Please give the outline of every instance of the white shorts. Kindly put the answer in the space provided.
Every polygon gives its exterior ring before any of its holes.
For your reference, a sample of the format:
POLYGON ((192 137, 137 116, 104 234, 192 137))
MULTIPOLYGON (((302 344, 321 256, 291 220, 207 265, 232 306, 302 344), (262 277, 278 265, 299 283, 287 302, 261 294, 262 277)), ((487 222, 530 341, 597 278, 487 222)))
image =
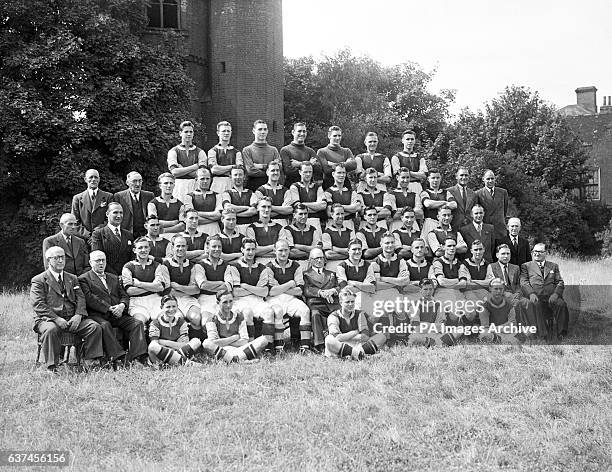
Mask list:
POLYGON ((288 315, 292 317, 296 317, 305 318, 306 321, 309 321, 309 317, 310 311, 308 307, 305 303, 294 296, 286 294, 282 294, 268 298, 267 303, 274 308, 279 307, 283 315, 288 315))
POLYGON ((186 316, 189 310, 193 307, 195 307, 200 311, 200 305, 195 297, 186 295, 181 296, 177 296, 178 308, 182 313, 184 318, 186 316))
POLYGON ((134 316, 135 314, 139 314, 145 316, 149 319, 157 319, 161 310, 161 296, 158 294, 149 294, 151 295, 139 296, 134 296, 130 297, 130 300, 128 312, 130 316, 134 316))
POLYGON ((195 179, 176 179, 173 194, 175 198, 182 202, 185 202, 186 195, 194 191, 196 187, 196 183, 195 179))
POLYGON ((206 312, 210 314, 215 314, 218 309, 218 305, 216 295, 212 294, 201 294, 198 299, 199 306, 202 313, 206 312))
POLYGON ((210 188, 210 190, 219 194, 222 194, 223 192, 231 190, 232 186, 232 182, 230 177, 226 176, 214 176, 210 188))
POLYGON ((249 295, 242 297, 235 297, 233 305, 233 309, 240 312, 247 308, 251 309, 253 313, 255 318, 259 318, 264 310, 267 310, 271 307, 262 298, 254 295, 249 295))

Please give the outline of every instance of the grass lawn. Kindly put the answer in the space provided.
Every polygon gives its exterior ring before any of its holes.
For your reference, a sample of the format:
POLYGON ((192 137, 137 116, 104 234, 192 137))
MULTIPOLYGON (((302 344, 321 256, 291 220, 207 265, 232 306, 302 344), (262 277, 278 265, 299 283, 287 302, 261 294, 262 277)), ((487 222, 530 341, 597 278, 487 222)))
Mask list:
MULTIPOLYGON (((160 370, 104 371, 86 374, 65 373, 50 377, 34 365, 36 347, 28 299, 22 294, 4 294, 0 306, 0 334, 1 450, 71 450, 75 458, 71 470, 160 471, 364 470, 394 471, 423 470, 502 470, 599 471, 612 470, 612 414, 610 406, 612 387, 612 316, 603 296, 595 303, 587 288, 577 290, 583 312, 574 319, 573 334, 563 345, 499 346, 462 345, 451 348, 393 348, 361 363, 289 354, 282 360, 266 360, 250 365, 208 365, 160 370), (597 339, 598 345, 572 345, 597 339)), ((592 270, 583 264, 570 269, 580 277, 592 270)), ((571 266, 560 260, 562 275, 567 276, 571 266)), ((611 281, 609 264, 604 266, 601 274, 611 281)))

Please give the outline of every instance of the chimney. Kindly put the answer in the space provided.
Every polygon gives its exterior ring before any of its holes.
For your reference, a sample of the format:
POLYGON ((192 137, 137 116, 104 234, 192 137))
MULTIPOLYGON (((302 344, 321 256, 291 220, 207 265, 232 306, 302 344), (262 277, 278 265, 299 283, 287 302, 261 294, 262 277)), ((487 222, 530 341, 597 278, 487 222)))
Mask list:
POLYGON ((577 97, 577 104, 588 110, 590 113, 597 114, 597 109, 596 94, 597 90, 595 86, 591 86, 589 87, 580 87, 575 90, 577 97))
POLYGON ((600 109, 599 113, 602 114, 612 113, 612 96, 608 96, 606 102, 606 96, 604 96, 604 101, 603 106, 600 107, 600 109))

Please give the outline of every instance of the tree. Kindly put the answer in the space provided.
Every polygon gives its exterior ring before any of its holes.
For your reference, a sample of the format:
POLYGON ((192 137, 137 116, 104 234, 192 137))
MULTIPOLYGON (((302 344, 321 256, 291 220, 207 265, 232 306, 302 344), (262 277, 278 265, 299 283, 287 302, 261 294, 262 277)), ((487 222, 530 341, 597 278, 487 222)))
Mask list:
POLYGON ((0 214, 4 230, 0 238, 0 252, 7 267, 15 268, 0 275, 0 284, 22 284, 43 267, 40 249, 42 237, 56 231, 58 214, 69 210, 70 197, 84 187, 82 177, 86 169, 94 167, 100 171, 103 188, 110 191, 120 190, 127 171, 138 170, 151 185, 162 167, 166 151, 176 137, 176 126, 188 112, 191 83, 185 72, 180 37, 169 33, 159 37, 159 41, 145 41, 143 37, 147 24, 145 0, 33 0, 27 1, 9 0, 2 3, 0 15, 0 135, 3 144, 0 150, 0 190, 3 196, 3 208, 0 214))
POLYGON ((452 91, 442 91, 438 96, 426 90, 434 74, 422 71, 414 62, 390 67, 383 66, 368 56, 353 56, 348 48, 318 61, 311 57, 285 60, 285 127, 286 141, 291 139, 290 132, 294 122, 305 121, 309 128, 308 144, 316 149, 327 145, 327 128, 333 124, 342 127, 344 132, 343 143, 355 152, 362 152, 364 135, 369 131, 376 131, 380 137, 380 151, 389 155, 397 151, 400 144, 401 132, 408 127, 414 128, 423 142, 434 139, 445 126, 445 121, 448 117, 448 106, 455 99, 452 91))

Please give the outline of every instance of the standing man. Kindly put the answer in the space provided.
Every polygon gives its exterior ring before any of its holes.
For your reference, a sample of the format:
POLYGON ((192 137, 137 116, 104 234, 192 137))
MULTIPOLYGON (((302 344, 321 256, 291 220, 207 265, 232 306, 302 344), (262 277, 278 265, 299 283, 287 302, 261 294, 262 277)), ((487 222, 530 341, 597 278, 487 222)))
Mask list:
POLYGON ((148 203, 155 197, 152 192, 142 190, 142 184, 143 180, 140 173, 133 171, 127 174, 126 182, 128 189, 115 193, 112 199, 121 204, 123 211, 123 219, 121 227, 126 230, 132 232, 133 236, 136 238, 146 235, 146 230, 144 226, 147 214, 148 203))
POLYGON ((553 321, 557 321, 557 339, 562 340, 568 333, 569 314, 567 305, 563 299, 564 283, 557 264, 546 260, 546 246, 542 243, 537 243, 532 250, 533 261, 524 263, 521 267, 521 286, 524 292, 535 306, 539 325, 544 320, 545 328, 540 332, 540 325, 538 329, 540 336, 546 334, 549 340, 553 337, 553 321))
POLYGON ((109 203, 112 201, 112 194, 104 191, 98 188, 100 180, 99 174, 96 169, 90 169, 86 171, 84 179, 87 185, 87 189, 73 197, 71 213, 75 216, 80 227, 78 231, 78 235, 87 241, 91 236, 95 228, 103 227, 105 220, 105 212, 109 203))
POLYGON ((508 234, 501 241, 497 241, 495 245, 506 244, 510 249, 511 253, 510 262, 520 267, 523 264, 532 260, 529 242, 526 238, 520 236, 521 226, 521 222, 519 218, 513 217, 508 220, 508 234))
POLYGON ((400 169, 404 167, 408 169, 410 181, 409 186, 410 191, 420 195, 423 190, 422 184, 425 180, 428 172, 427 166, 424 158, 420 157, 414 152, 414 148, 416 141, 416 135, 414 131, 410 130, 405 130, 402 134, 402 138, 403 150, 395 154, 391 159, 392 174, 396 179, 400 169))
MULTIPOLYGON (((280 155, 277 149, 267 143, 268 128, 266 122, 262 120, 256 120, 253 125, 254 142, 242 150, 242 156, 246 173, 247 181, 247 188, 254 191, 259 187, 267 182, 267 178, 266 171, 269 163, 276 160, 281 161, 280 155)), ((284 182, 284 177, 281 177, 280 182, 284 182)))
POLYGON ((364 181, 361 186, 362 188, 358 193, 364 208, 375 207, 377 214, 378 225, 383 228, 387 229, 388 227, 387 223, 390 219, 392 215, 391 211, 392 205, 389 194, 378 186, 378 180, 377 171, 371 167, 364 171, 364 181))
POLYGON ((484 216, 485 214, 484 209, 480 204, 476 204, 472 207, 471 214, 471 222, 461 228, 460 233, 468 247, 468 257, 471 257, 470 249, 474 241, 480 240, 484 247, 484 260, 489 263, 493 261, 493 255, 495 247, 494 231, 495 231, 493 226, 483 222, 484 216))
MULTIPOLYGON (((323 172, 323 189, 326 189, 334 183, 333 173, 337 165, 341 163, 345 166, 346 173, 354 171, 358 168, 355 159, 351 150, 340 145, 342 137, 342 129, 337 126, 331 126, 328 130, 328 134, 329 144, 325 147, 318 150, 317 155, 319 161, 323 172)), ((345 185, 351 190, 350 181, 345 185)))
POLYGON ((170 240, 160 236, 160 223, 156 215, 152 215, 147 218, 145 225, 147 231, 146 238, 150 243, 150 254, 157 263, 162 263, 164 258, 171 254, 171 249, 170 240))
POLYGON ((362 207, 361 200, 355 191, 351 191, 346 182, 346 178, 348 169, 344 163, 337 163, 332 174, 335 183, 324 192, 324 197, 328 204, 328 215, 331 216, 331 209, 333 205, 338 204, 342 205, 345 215, 344 217, 346 226, 356 231, 358 230, 359 213, 362 207))
POLYGON ((382 190, 387 190, 387 186, 391 183, 392 177, 391 165, 389 158, 380 153, 376 152, 379 140, 376 132, 367 132, 364 142, 367 152, 357 155, 355 159, 357 167, 357 172, 361 180, 357 188, 358 193, 365 185, 365 171, 371 168, 376 169, 377 183, 382 190))
POLYGON ((236 229, 244 235, 249 224, 257 220, 257 209, 256 211, 257 200, 252 190, 244 188, 245 169, 239 166, 235 166, 231 171, 232 188, 222 194, 221 202, 224 210, 232 210, 236 217, 236 229))
POLYGON ((452 226, 454 231, 458 231, 463 227, 469 224, 471 220, 471 210, 477 199, 476 194, 472 189, 468 188, 469 174, 469 170, 464 167, 459 167, 456 173, 456 185, 448 188, 447 190, 454 198, 457 204, 457 208, 454 209, 453 213, 452 226))
POLYGON ((222 217, 221 221, 222 227, 221 231, 218 235, 222 246, 222 253, 221 258, 225 261, 231 261, 236 260, 242 257, 241 246, 242 248, 242 241, 245 236, 236 230, 236 213, 231 208, 227 208, 222 211, 222 217))
POLYGON ((291 185, 290 190, 292 204, 299 203, 304 205, 308 211, 308 218, 307 223, 315 227, 320 231, 322 230, 322 222, 326 221, 327 217, 326 209, 327 203, 321 185, 312 181, 313 177, 313 165, 309 162, 302 162, 299 172, 301 180, 291 185))
POLYGON ((173 175, 176 180, 174 188, 174 193, 177 200, 184 202, 186 195, 195 189, 195 184, 196 172, 199 168, 207 165, 207 157, 204 151, 193 144, 194 131, 194 127, 191 121, 183 121, 180 125, 180 131, 181 143, 169 150, 167 157, 167 163, 169 172, 173 175))
MULTIPOLYGON (((409 208, 414 210, 415 220, 423 221, 424 217, 424 213, 420 195, 416 194, 409 190, 410 180, 410 172, 406 167, 401 167, 397 175, 397 188, 388 191, 386 197, 388 207, 392 213, 392 218, 389 229, 390 231, 394 231, 402 225, 402 215, 404 209, 409 208)), ((416 225, 413 230, 418 231, 420 226, 416 225)), ((414 226, 415 221, 411 222, 414 226)))
MULTIPOLYGON (((84 240, 76 236, 78 225, 76 218, 72 213, 64 213, 60 219, 60 232, 57 233, 44 239, 42 251, 43 256, 49 248, 55 246, 61 247, 65 253, 65 262, 64 271, 77 276, 81 275, 89 269, 88 254, 88 250, 84 240)), ((43 257, 45 269, 48 269, 47 259, 43 257)))
POLYGON ((280 150, 280 154, 282 161, 283 171, 285 175, 285 186, 289 187, 300 180, 299 171, 303 162, 310 162, 314 169, 314 180, 322 181, 322 174, 321 165, 317 158, 316 152, 311 148, 305 145, 305 140, 307 136, 307 128, 304 123, 300 122, 294 124, 292 132, 293 139, 291 143, 285 146, 280 150))
POLYGON ((271 219, 283 225, 287 225, 287 217, 292 214, 291 199, 291 195, 288 189, 279 183, 281 175, 281 163, 278 161, 273 161, 268 166, 266 173, 268 177, 268 182, 255 190, 255 196, 258 203, 263 197, 268 197, 272 203, 271 214, 271 219))
POLYGON ((100 324, 102 332, 104 351, 115 362, 120 361, 126 354, 122 347, 116 339, 113 328, 118 328, 129 340, 129 354, 125 361, 130 362, 137 359, 141 364, 146 364, 147 344, 145 338, 144 323, 128 315, 129 297, 115 274, 105 273, 106 263, 106 255, 101 251, 93 251, 90 255, 90 262, 92 269, 80 276, 78 280, 83 290, 90 318, 100 324))
POLYGON ((166 172, 161 174, 158 178, 159 187, 161 191, 160 195, 149 202, 147 209, 149 215, 156 215, 159 220, 162 234, 169 239, 175 234, 185 230, 185 224, 179 220, 184 211, 184 206, 182 201, 174 197, 175 179, 174 175, 166 172))
POLYGON ((108 224, 101 228, 96 229, 92 235, 92 251, 99 250, 105 253, 107 261, 107 271, 116 275, 120 275, 125 264, 133 258, 133 236, 131 232, 120 228, 123 218, 123 210, 121 205, 116 202, 111 202, 107 207, 107 214, 108 224))
MULTIPOLYGON (((60 247, 55 246, 48 248, 45 254, 48 270, 34 277, 31 282, 30 297, 34 311, 34 331, 41 335, 42 351, 49 371, 56 372, 59 363, 60 349, 60 335, 63 330, 74 333, 84 339, 83 357, 87 361, 103 357, 102 330, 98 323, 88 318, 85 296, 78 282, 77 277, 64 271, 65 259, 64 250, 60 247)), ((91 366, 91 362, 85 362, 91 366)))
POLYGON ((493 225, 495 229, 495 240, 502 240, 506 235, 506 219, 508 208, 508 194, 505 189, 495 186, 496 178, 492 170, 487 169, 484 173, 482 179, 484 183, 484 187, 480 189, 476 192, 477 202, 484 208, 485 214, 484 222, 493 225))
POLYGON ((210 186, 210 190, 218 194, 220 194, 232 188, 230 173, 233 167, 237 165, 243 166, 242 153, 231 145, 230 141, 232 134, 232 127, 230 123, 226 121, 222 121, 217 124, 217 134, 220 142, 208 151, 208 167, 210 168, 213 178, 212 184, 210 186))

